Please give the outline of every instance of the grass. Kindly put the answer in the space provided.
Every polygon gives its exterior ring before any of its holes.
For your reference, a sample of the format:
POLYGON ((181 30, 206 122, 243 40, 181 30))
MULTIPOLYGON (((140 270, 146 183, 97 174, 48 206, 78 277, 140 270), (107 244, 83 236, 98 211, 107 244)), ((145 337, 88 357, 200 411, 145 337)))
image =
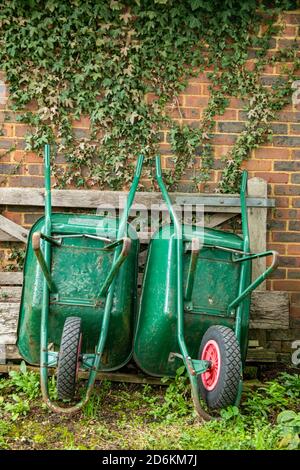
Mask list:
MULTIPOLYGON (((264 382, 244 391, 240 409, 232 406, 221 412, 221 419, 205 423, 199 421, 194 412, 186 379, 182 369, 175 380, 165 387, 131 384, 113 384, 107 381, 98 383, 90 400, 81 413, 74 416, 62 416, 50 412, 41 401, 38 374, 29 371, 23 363, 19 372, 11 372, 9 377, 0 378, 0 449, 155 449, 171 450, 222 449, 258 449, 300 449, 300 376, 294 373, 280 373, 275 379, 264 382)), ((56 399, 55 379, 51 377, 49 385, 51 397, 56 399)))

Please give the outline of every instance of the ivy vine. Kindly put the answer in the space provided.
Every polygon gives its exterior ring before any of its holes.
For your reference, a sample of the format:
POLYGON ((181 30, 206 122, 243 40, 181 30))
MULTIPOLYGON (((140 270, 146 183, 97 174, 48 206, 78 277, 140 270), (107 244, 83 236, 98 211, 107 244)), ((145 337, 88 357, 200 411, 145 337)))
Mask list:
POLYGON ((292 48, 270 56, 268 52, 272 36, 279 33, 280 27, 276 22, 281 11, 296 6, 293 1, 223 0, 85 0, 7 0, 0 3, 0 67, 6 74, 13 110, 17 112, 20 122, 27 124, 30 130, 26 136, 27 149, 40 153, 46 142, 57 143, 56 154, 65 158, 66 165, 55 165, 54 170, 58 184, 62 187, 69 185, 118 189, 124 188, 131 179, 136 155, 144 152, 150 165, 147 176, 151 177, 151 159, 159 148, 162 130, 167 130, 175 164, 168 171, 168 186, 174 190, 187 168, 194 168, 195 155, 201 158, 201 168, 194 171, 194 185, 208 180, 214 163, 212 140, 216 116, 225 112, 231 96, 248 99, 247 122, 230 153, 223 157, 225 166, 219 188, 223 192, 235 191, 239 180, 241 163, 250 156, 251 151, 270 136, 269 124, 287 101, 291 93, 291 83, 299 66, 296 49, 292 48), (197 128, 184 124, 178 98, 187 85, 189 79, 208 69, 211 81, 209 101, 197 128), (262 84, 261 77, 266 64, 286 61, 294 63, 292 69, 286 70, 286 80, 277 82, 271 90, 262 84), (82 135, 77 135, 72 123, 87 115, 90 121, 89 130, 82 135), (247 70, 248 59, 255 50, 255 70, 247 70), (172 106, 178 109, 178 119, 172 119, 168 110, 172 106), (263 34, 260 27, 267 24, 263 34))

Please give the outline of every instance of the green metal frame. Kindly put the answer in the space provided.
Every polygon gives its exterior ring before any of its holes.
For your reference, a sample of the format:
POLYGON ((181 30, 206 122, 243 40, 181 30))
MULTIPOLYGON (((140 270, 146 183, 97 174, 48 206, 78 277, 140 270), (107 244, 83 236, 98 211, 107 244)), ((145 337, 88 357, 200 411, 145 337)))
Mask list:
MULTIPOLYGON (((193 402, 198 415, 207 420, 211 419, 210 415, 200 407, 197 376, 203 373, 210 367, 210 363, 207 361, 192 359, 188 352, 185 340, 184 331, 184 299, 187 300, 191 299, 194 281, 194 275, 199 249, 194 239, 191 240, 192 244, 192 250, 187 278, 185 294, 183 291, 183 235, 182 226, 173 208, 172 203, 165 186, 162 177, 160 156, 156 156, 156 178, 169 212, 172 221, 174 225, 174 234, 176 242, 177 264, 177 336, 179 348, 181 352, 180 356, 183 361, 187 371, 191 385, 193 402)), ((278 254, 274 251, 268 251, 257 254, 253 254, 249 253, 249 235, 246 198, 247 180, 247 172, 243 171, 240 196, 243 242, 243 251, 238 253, 236 250, 229 249, 235 257, 233 261, 238 263, 242 263, 237 298, 229 305, 228 309, 229 313, 235 309, 235 334, 241 346, 242 328, 242 324, 248 327, 249 321, 249 309, 244 309, 246 312, 246 319, 242 307, 242 303, 245 298, 277 267, 277 258, 278 254), (249 261, 255 258, 265 257, 273 255, 273 260, 271 266, 261 275, 247 287, 247 270, 249 270, 249 261)), ((241 379, 238 396, 235 403, 239 404, 242 387, 242 370, 241 372, 241 379)), ((216 246, 215 248, 228 251, 228 249, 216 246)))
POLYGON ((114 256, 111 268, 104 283, 101 288, 101 295, 107 294, 106 298, 102 323, 98 342, 95 353, 86 358, 90 372, 85 393, 81 401, 72 407, 66 408, 61 407, 52 402, 49 397, 48 382, 48 367, 57 361, 57 354, 48 352, 48 323, 50 292, 55 292, 55 285, 51 277, 50 269, 51 263, 51 243, 60 243, 52 237, 51 226, 51 188, 50 165, 50 146, 46 144, 44 156, 45 186, 45 232, 41 234, 34 233, 33 247, 44 276, 42 309, 41 320, 40 375, 42 395, 45 402, 49 408, 56 412, 69 413, 75 412, 82 408, 89 398, 93 387, 100 364, 109 329, 110 317, 113 299, 116 275, 121 265, 125 260, 130 248, 130 239, 127 238, 127 221, 129 213, 138 185, 141 173, 143 162, 143 155, 139 156, 133 181, 128 196, 124 210, 120 219, 117 236, 117 240, 103 248, 109 250, 114 249, 114 256), (41 236, 45 241, 44 253, 42 253, 39 242, 41 236))

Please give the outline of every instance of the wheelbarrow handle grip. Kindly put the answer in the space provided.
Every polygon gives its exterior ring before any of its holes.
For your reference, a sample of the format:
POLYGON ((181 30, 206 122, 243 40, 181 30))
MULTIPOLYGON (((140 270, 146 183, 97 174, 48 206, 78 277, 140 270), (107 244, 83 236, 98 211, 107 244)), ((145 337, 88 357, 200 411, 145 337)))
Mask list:
POLYGON ((135 169, 135 177, 140 178, 143 165, 144 157, 144 155, 139 155, 138 158, 135 169))
POLYGON ((243 170, 242 175, 241 187, 240 191, 242 194, 246 194, 247 190, 248 173, 247 170, 243 170))
POLYGON ((156 169, 156 175, 158 178, 162 177, 161 162, 161 157, 162 156, 158 155, 155 157, 156 169))
POLYGON ((54 282, 41 249, 41 239, 43 236, 41 232, 37 231, 32 234, 32 247, 38 262, 47 282, 49 290, 54 293, 57 292, 57 288, 54 282))

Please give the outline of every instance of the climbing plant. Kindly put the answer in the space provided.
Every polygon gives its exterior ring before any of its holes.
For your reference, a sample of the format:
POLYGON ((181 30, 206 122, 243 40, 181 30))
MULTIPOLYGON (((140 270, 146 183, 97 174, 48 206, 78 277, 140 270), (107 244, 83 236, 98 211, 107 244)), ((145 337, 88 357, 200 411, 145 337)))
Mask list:
POLYGON ((194 184, 208 180, 214 163, 212 142, 215 116, 224 113, 232 96, 248 99, 247 122, 230 153, 223 157, 225 166, 219 189, 224 192, 234 191, 239 181, 241 163, 248 158, 252 150, 270 136, 269 123, 284 105, 291 91, 291 81, 300 62, 294 49, 270 57, 268 50, 273 35, 279 33, 280 25, 276 23, 282 10, 295 6, 293 1, 223 0, 72 0, 7 0, 0 3, 0 67, 6 74, 12 106, 20 121, 28 125, 30 130, 26 136, 27 149, 40 152, 45 142, 56 143, 56 155, 64 157, 66 164, 53 167, 58 185, 95 186, 118 189, 126 186, 132 175, 133 164, 138 153, 144 153, 149 161, 148 173, 151 177, 151 158, 158 151, 163 129, 167 130, 175 164, 168 171, 168 187, 175 188, 187 168, 193 168, 196 154, 202 163, 194 176, 194 184), (207 69, 211 72, 210 99, 197 128, 184 124, 178 98, 185 88, 190 77, 195 76, 207 69), (266 63, 286 60, 294 63, 285 80, 270 89, 262 85, 261 76, 266 63), (89 117, 90 129, 82 135, 72 126, 82 116, 89 117), (252 71, 247 67, 249 56, 255 54, 255 66, 252 71), (178 119, 174 120, 169 112, 172 108, 178 111, 178 119), (267 25, 262 34, 262 24, 267 25))

